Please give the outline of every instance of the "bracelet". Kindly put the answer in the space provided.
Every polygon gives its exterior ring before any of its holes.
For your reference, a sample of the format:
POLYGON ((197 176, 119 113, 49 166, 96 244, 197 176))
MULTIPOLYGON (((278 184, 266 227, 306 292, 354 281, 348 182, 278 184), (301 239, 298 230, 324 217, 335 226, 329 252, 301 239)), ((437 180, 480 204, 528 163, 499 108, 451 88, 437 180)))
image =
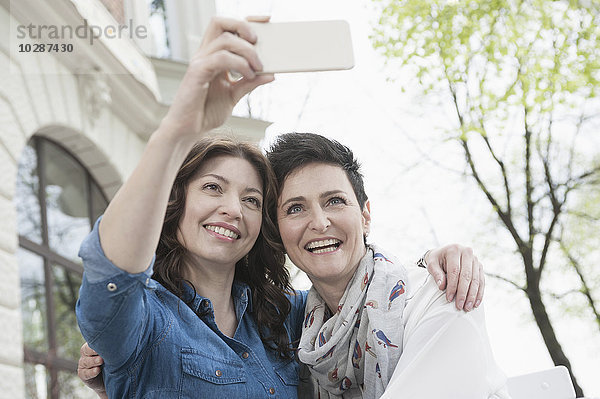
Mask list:
POLYGON ((418 267, 427 268, 426 256, 431 252, 431 250, 427 250, 421 258, 420 257, 416 263, 416 264, 418 267))

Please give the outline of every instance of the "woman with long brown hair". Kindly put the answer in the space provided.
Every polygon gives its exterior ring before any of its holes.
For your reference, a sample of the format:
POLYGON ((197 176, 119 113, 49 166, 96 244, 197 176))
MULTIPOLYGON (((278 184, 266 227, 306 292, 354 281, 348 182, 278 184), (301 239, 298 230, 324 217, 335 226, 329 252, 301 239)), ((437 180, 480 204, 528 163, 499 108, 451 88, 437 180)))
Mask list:
POLYGON ((256 75, 262 67, 251 44, 257 39, 247 22, 216 18, 210 24, 201 47, 192 60, 172 106, 159 127, 152 135, 136 168, 119 191, 80 249, 85 271, 77 311, 80 328, 89 345, 103 355, 106 390, 109 397, 195 397, 199 394, 208 397, 296 397, 298 364, 291 360, 290 343, 299 337, 291 325, 299 327, 304 303, 302 295, 285 297, 289 286, 283 251, 278 247, 275 223, 263 209, 274 205, 277 198, 273 175, 266 159, 255 146, 224 139, 200 139, 211 129, 222 124, 238 100, 252 89, 273 79, 272 75, 256 75), (237 82, 230 81, 228 71, 239 71, 245 77, 237 82))

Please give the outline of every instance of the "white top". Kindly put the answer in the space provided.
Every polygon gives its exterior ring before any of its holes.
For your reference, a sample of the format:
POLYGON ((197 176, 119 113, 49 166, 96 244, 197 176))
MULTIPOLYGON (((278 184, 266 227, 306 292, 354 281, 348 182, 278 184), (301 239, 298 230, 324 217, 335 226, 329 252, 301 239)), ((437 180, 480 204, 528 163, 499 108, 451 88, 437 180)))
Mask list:
POLYGON ((433 280, 424 269, 409 268, 408 272, 410 280, 407 305, 404 311, 405 326, 402 355, 382 398, 455 399, 510 399, 506 387, 506 377, 494 360, 486 330, 484 312, 482 306, 470 312, 458 311, 453 303, 448 303, 445 297, 445 292, 440 291, 433 280))

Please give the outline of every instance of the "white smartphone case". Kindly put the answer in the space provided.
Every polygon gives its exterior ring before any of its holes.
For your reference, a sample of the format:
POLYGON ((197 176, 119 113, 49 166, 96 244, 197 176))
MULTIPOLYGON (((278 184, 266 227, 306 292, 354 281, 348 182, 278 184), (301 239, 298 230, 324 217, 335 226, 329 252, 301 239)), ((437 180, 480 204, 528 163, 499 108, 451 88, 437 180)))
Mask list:
POLYGON ((574 389, 567 369, 563 366, 557 366, 550 369, 509 378, 507 382, 508 391, 513 399, 572 399, 576 397, 574 389))
POLYGON ((316 21, 273 23, 251 23, 257 35, 256 51, 263 65, 263 73, 303 72, 351 69, 354 65, 354 59, 349 24, 344 20, 331 20, 329 21, 316 21))

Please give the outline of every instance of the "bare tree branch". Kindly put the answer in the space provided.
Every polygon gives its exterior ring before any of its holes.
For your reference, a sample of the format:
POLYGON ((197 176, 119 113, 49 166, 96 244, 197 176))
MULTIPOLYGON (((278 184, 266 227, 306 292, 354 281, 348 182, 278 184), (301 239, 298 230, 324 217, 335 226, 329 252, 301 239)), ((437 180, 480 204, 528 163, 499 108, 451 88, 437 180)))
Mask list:
POLYGON ((573 135, 570 147, 569 154, 568 162, 567 163, 568 179, 572 178, 573 164, 575 156, 575 151, 577 138, 578 138, 582 128, 585 117, 585 106, 581 106, 582 111, 575 127, 575 132, 573 135))
POLYGON ((592 296, 590 288, 581 266, 577 259, 576 259, 565 245, 563 240, 560 240, 559 242, 561 249, 565 255, 568 259, 570 263, 575 270, 582 284, 582 288, 579 292, 584 294, 592 311, 596 319, 597 324, 600 330, 600 313, 592 296))
MULTIPOLYGON (((480 177, 470 151, 469 145, 466 137, 462 136, 460 142, 464 151, 467 163, 471 169, 472 175, 500 218, 507 228, 516 242, 520 249, 524 247, 524 243, 517 231, 512 220, 507 213, 503 211, 500 205, 480 177)), ((456 92, 449 79, 447 79, 454 106, 462 130, 463 127, 463 118, 458 103, 456 92)))
MULTIPOLYGON (((542 161, 545 181, 548 188, 549 197, 552 207, 553 216, 550 224, 544 235, 544 245, 541 253, 538 268, 540 276, 545 266, 547 254, 549 249, 555 227, 559 219, 563 207, 567 200, 568 190, 565 190, 562 200, 558 200, 555 190, 555 185, 551 173, 549 159, 551 148, 551 138, 552 140, 551 132, 549 131, 546 146, 546 150, 545 154, 540 154, 542 161)), ((551 130, 551 121, 548 129, 551 130)))
POLYGON ((567 296, 574 294, 582 294, 582 292, 581 290, 573 289, 568 291, 567 291, 560 294, 552 293, 548 293, 548 295, 549 295, 556 300, 561 300, 565 298, 567 296))
POLYGON ((532 199, 533 190, 531 164, 531 139, 532 133, 529 127, 528 120, 528 108, 524 105, 524 122, 525 158, 524 174, 525 176, 525 195, 527 211, 528 237, 528 244, 523 256, 529 259, 525 263, 526 273, 528 277, 535 277, 535 279, 528 279, 528 284, 532 284, 539 285, 539 274, 534 274, 535 268, 532 261, 533 255, 532 251, 533 247, 535 234, 534 223, 534 213, 533 215, 534 205, 532 199))
POLYGON ((513 281, 507 278, 500 275, 494 273, 486 272, 485 274, 489 276, 503 281, 511 285, 517 289, 523 292, 527 292, 526 291, 524 287, 522 287, 513 281))
POLYGON ((600 216, 596 216, 590 215, 589 214, 574 210, 566 210, 564 213, 568 215, 571 215, 578 218, 585 219, 589 221, 594 222, 600 221, 600 216))
POLYGON ((582 182, 588 178, 600 173, 600 164, 587 171, 582 173, 578 176, 574 178, 568 180, 563 184, 569 188, 577 188, 582 182))

